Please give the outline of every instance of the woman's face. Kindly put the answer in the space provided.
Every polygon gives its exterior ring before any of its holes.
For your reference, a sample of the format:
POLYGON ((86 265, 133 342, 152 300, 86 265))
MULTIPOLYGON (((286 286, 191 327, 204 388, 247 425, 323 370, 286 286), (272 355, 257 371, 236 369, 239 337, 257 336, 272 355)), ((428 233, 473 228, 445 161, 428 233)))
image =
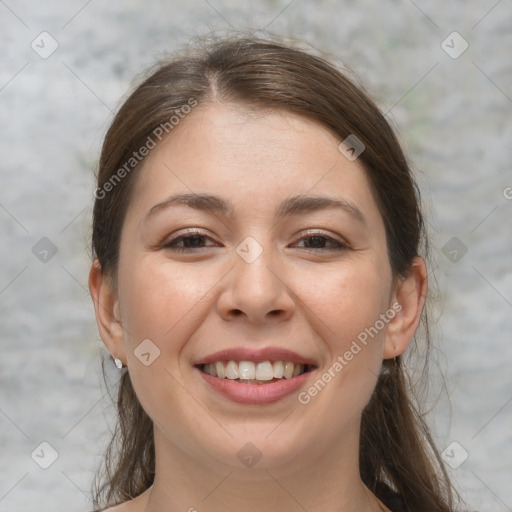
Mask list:
POLYGON ((357 450, 360 416, 373 391, 383 358, 390 352, 389 323, 398 315, 386 245, 385 227, 361 163, 347 159, 338 148, 340 141, 321 125, 287 112, 251 113, 242 107, 217 103, 198 107, 151 153, 138 179, 122 229, 114 315, 123 328, 106 344, 127 365, 139 400, 156 425, 156 444, 212 467, 267 468, 305 467, 314 458, 341 456, 346 450, 357 450), (309 364, 307 374, 281 377, 283 371, 301 372, 286 362, 309 364), (216 373, 205 363, 215 363, 216 371, 244 377, 246 383, 205 373, 216 373))

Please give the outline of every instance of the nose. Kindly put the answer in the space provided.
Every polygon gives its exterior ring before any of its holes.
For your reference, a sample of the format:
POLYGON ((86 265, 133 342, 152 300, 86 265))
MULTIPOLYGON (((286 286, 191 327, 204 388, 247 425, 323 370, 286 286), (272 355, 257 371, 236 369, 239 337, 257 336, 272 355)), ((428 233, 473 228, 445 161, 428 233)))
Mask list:
POLYGON ((217 307, 219 315, 224 319, 229 321, 240 320, 255 324, 262 324, 270 321, 277 322, 288 320, 293 316, 295 309, 295 302, 287 284, 287 280, 282 265, 278 265, 275 258, 272 258, 271 249, 266 247, 255 261, 249 262, 237 254, 234 255, 235 265, 232 271, 227 274, 224 288, 218 299, 217 307))

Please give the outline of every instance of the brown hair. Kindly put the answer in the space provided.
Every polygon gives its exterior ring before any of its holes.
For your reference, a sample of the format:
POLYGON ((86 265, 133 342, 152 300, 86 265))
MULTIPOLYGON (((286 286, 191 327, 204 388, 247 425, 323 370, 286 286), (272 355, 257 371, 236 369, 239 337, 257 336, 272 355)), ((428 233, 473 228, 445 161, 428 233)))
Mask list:
MULTIPOLYGON (((341 140, 352 134, 365 144, 365 150, 359 157, 367 173, 385 225, 389 258, 394 278, 408 275, 414 257, 428 250, 418 191, 405 157, 391 127, 361 86, 333 64, 309 51, 271 39, 237 36, 210 42, 162 63, 137 87, 120 108, 106 135, 100 157, 96 198, 93 215, 92 247, 103 271, 115 279, 122 226, 140 164, 126 167, 135 152, 148 143, 166 122, 171 134, 170 119, 193 101, 200 105, 213 100, 236 103, 259 109, 280 109, 307 117, 327 127, 341 140), (113 176, 123 177, 113 182, 113 176)), ((455 493, 428 430, 402 365, 401 356, 384 362, 375 390, 362 415, 360 446, 360 471, 363 482, 378 496, 382 493, 382 483, 388 484, 402 496, 408 511, 451 512, 455 493)), ((117 402, 118 417, 116 430, 105 455, 103 471, 99 472, 95 490, 96 503, 113 504, 134 498, 153 484, 155 466, 153 425, 135 395, 128 371, 121 376, 117 402)), ((428 355, 430 344, 427 318, 425 308, 422 315, 428 355)))

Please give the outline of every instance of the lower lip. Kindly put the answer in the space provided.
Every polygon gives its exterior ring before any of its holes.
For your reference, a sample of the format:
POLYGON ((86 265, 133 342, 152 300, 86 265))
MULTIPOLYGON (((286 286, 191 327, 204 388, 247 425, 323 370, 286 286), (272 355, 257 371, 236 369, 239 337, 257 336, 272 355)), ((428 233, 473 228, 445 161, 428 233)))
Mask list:
POLYGON ((231 379, 214 377, 196 368, 206 382, 216 391, 225 397, 235 402, 246 404, 265 404, 278 401, 298 391, 305 383, 315 371, 314 370, 289 379, 284 379, 266 384, 244 384, 231 379))

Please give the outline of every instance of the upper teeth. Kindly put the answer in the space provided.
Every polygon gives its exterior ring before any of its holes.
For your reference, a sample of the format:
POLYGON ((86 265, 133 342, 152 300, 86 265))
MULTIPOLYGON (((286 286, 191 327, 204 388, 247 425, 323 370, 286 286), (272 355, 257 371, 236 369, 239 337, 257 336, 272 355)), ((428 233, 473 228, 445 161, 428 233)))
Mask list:
POLYGON ((284 378, 289 379, 303 373, 305 369, 305 365, 299 363, 295 364, 291 362, 277 361, 273 362, 267 361, 258 362, 246 361, 242 361, 238 362, 231 360, 226 362, 220 361, 213 363, 203 365, 203 371, 213 376, 221 378, 249 380, 258 380, 267 381, 276 378, 284 378))

